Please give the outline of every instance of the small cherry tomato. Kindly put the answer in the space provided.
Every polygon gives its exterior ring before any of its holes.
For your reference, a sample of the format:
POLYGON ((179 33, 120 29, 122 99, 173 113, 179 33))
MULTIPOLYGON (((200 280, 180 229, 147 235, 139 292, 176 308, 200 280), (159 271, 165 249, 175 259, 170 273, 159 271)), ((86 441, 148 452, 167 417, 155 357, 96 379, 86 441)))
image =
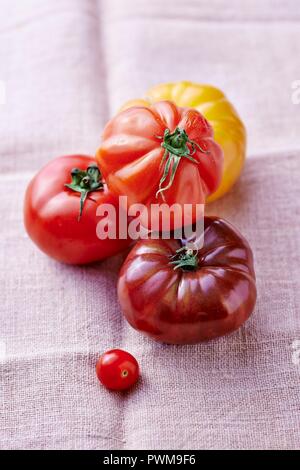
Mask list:
POLYGON ((128 352, 118 349, 114 349, 106 352, 99 358, 96 367, 97 376, 100 382, 107 388, 111 390, 125 390, 133 386, 137 382, 139 375, 139 366, 137 360, 128 352))

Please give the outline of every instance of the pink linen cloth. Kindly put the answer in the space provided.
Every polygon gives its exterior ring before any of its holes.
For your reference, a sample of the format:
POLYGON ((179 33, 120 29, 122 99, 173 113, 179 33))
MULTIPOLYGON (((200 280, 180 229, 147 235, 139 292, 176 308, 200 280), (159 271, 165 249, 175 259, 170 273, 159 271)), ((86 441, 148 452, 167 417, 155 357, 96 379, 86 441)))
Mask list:
POLYGON ((0 449, 296 449, 300 447, 300 297, 299 187, 300 159, 300 106, 293 102, 293 83, 300 78, 300 9, 297 0, 259 1, 190 0, 184 1, 106 0, 1 0, 0 37, 0 148, 1 161, 0 210, 0 283, 2 296, 0 306, 0 449), (257 308, 251 319, 236 333, 209 343, 183 347, 158 344, 132 330, 121 315, 116 296, 116 282, 123 255, 92 266, 79 268, 61 265, 41 254, 27 237, 22 224, 22 205, 25 188, 32 175, 51 158, 63 154, 79 153, 94 154, 99 144, 103 125, 125 100, 143 95, 147 88, 157 83, 182 79, 213 84, 223 89, 235 104, 247 126, 249 139, 248 158, 242 178, 229 195, 208 207, 208 213, 224 216, 238 227, 248 239, 254 251, 258 290, 257 308), (142 368, 142 379, 135 389, 124 395, 109 392, 99 385, 95 377, 94 366, 99 353, 113 347, 125 348, 136 356, 142 368))

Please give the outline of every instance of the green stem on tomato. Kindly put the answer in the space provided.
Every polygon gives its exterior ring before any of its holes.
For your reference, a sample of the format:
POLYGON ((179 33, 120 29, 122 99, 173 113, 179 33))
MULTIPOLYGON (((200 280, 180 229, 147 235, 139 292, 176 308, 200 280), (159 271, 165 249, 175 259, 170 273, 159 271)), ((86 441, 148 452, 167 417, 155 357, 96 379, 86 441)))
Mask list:
POLYGON ((184 271, 195 271, 197 270, 199 266, 198 253, 197 251, 190 248, 184 247, 182 247, 176 251, 175 255, 171 256, 171 259, 170 264, 174 266, 174 270, 180 269, 184 271))
POLYGON ((88 166, 86 171, 75 168, 71 171, 71 176, 72 180, 70 184, 65 184, 65 186, 75 192, 80 193, 80 208, 79 212, 78 221, 80 221, 82 215, 85 202, 88 195, 91 192, 103 190, 104 186, 102 180, 102 176, 100 170, 96 164, 92 164, 88 166))
POLYGON ((172 134, 169 129, 166 129, 163 137, 159 137, 162 141, 161 145, 165 150, 161 163, 164 167, 163 174, 159 183, 159 188, 156 194, 156 198, 160 193, 164 201, 165 199, 164 192, 172 186, 179 164, 182 158, 186 158, 193 163, 198 164, 198 161, 191 157, 196 151, 197 147, 202 153, 208 154, 210 152, 201 148, 201 146, 194 141, 190 140, 185 130, 177 127, 172 134), (164 187, 164 184, 169 176, 169 182, 164 187))

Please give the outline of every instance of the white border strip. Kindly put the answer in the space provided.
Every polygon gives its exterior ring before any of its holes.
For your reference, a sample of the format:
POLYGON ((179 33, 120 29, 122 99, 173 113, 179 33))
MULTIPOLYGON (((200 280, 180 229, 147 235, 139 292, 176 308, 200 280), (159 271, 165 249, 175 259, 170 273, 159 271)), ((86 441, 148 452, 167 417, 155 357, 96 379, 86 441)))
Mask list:
POLYGON ((0 80, 0 105, 5 105, 6 103, 6 83, 4 81, 0 80))

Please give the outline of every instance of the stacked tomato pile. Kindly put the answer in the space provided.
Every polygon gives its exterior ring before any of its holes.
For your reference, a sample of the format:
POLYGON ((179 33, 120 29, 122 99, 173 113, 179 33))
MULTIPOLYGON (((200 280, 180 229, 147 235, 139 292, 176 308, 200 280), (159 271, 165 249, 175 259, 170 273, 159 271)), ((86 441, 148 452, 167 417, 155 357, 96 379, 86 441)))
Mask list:
MULTIPOLYGON (((118 285, 118 295, 121 309, 129 323, 138 330, 160 341, 176 344, 191 344, 215 338, 233 331, 242 325, 253 311, 256 299, 255 277, 252 253, 248 243, 239 231, 229 223, 217 217, 204 217, 201 245, 191 245, 191 240, 175 237, 175 231, 185 225, 184 210, 189 205, 189 222, 194 225, 200 216, 197 208, 224 195, 237 180, 242 169, 245 156, 246 136, 245 129, 235 110, 221 91, 213 87, 184 82, 156 86, 147 93, 147 99, 131 101, 105 126, 100 147, 95 158, 79 155, 60 157, 47 164, 31 181, 26 193, 24 209, 25 226, 30 237, 46 254, 62 262, 74 264, 83 264, 101 260, 117 253, 133 245, 121 270, 118 285), (120 236, 119 226, 122 214, 124 225, 124 196, 128 207, 139 204, 139 224, 150 229, 148 238, 135 241, 129 236, 120 236), (161 235, 164 219, 164 210, 174 207, 170 221, 171 234, 167 240, 162 236, 151 237, 153 222, 161 235), (109 236, 99 236, 99 223, 105 219, 109 236), (156 204, 162 208, 154 221, 151 209, 156 204), (114 209, 111 219, 104 209, 108 205, 114 209)), ((114 350, 97 365, 99 379, 105 383, 105 372, 111 363, 121 374, 121 386, 109 372, 110 388, 125 388, 137 379, 138 366, 125 358, 130 367, 121 367, 118 351, 114 350)), ((132 218, 126 211, 125 224, 130 225, 132 218)))

